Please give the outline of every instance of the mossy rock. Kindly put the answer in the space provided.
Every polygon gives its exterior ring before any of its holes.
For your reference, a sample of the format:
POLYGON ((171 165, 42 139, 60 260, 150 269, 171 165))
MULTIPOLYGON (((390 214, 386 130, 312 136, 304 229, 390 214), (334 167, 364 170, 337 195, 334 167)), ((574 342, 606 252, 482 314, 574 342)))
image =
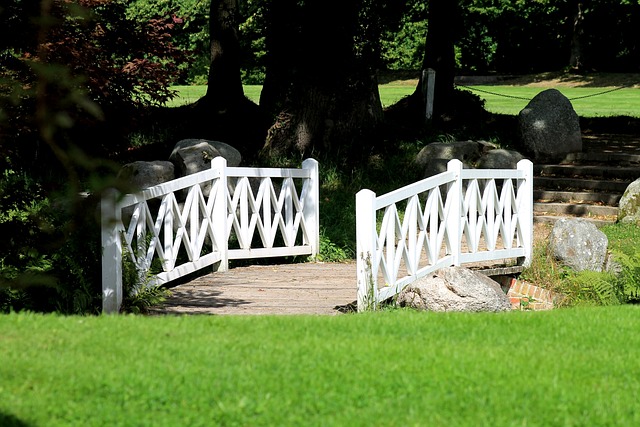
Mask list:
POLYGON ((640 225, 640 179, 637 179, 628 186, 623 195, 620 201, 619 205, 618 222, 633 223, 640 225))

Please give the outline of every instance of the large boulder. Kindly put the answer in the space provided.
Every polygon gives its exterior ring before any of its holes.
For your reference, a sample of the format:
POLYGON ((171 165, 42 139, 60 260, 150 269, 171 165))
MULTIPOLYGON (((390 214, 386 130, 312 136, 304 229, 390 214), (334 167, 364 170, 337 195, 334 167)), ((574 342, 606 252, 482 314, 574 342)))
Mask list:
POLYGON ((525 158, 523 155, 516 151, 503 149, 497 149, 486 152, 479 160, 477 166, 478 169, 516 169, 519 161, 525 158))
POLYGON ((446 171, 448 162, 453 159, 458 159, 463 163, 463 167, 468 168, 470 163, 477 161, 484 152, 492 148, 491 144, 481 141, 456 141, 452 142, 437 142, 431 143, 422 148, 414 160, 414 164, 422 173, 423 179, 446 171))
POLYGON ((177 142, 168 159, 176 165, 176 174, 179 176, 184 176, 202 171, 211 167, 211 159, 221 156, 227 160, 227 166, 232 167, 238 166, 241 161, 241 156, 240 152, 231 146, 223 142, 200 139, 185 139, 177 142))
POLYGON ((455 266, 441 269, 434 274, 417 280, 405 288, 399 295, 397 301, 401 306, 436 312, 459 311, 477 312, 484 311, 494 312, 512 310, 510 301, 499 284, 481 273, 462 267, 455 266))
POLYGON ((626 189, 619 203, 618 220, 619 222, 640 224, 640 179, 637 179, 630 184, 626 189))
POLYGON ((168 161, 137 161, 123 165, 117 175, 118 179, 131 187, 132 191, 136 191, 151 187, 175 179, 174 164, 168 161))
POLYGON ((550 249, 554 258, 564 265, 570 267, 576 271, 603 271, 607 257, 608 240, 605 234, 597 228, 594 224, 583 219, 562 218, 555 223, 550 235, 550 249))
POLYGON ((481 156, 483 146, 479 143, 475 141, 456 141, 452 142, 437 142, 431 143, 422 148, 416 157, 415 164, 419 166, 425 166, 428 161, 432 159, 442 159, 447 160, 457 159, 464 162, 473 161, 477 160, 481 156))
MULTIPOLYGON (((181 177, 200 172, 211 168, 211 160, 221 156, 227 160, 227 166, 232 167, 238 166, 241 161, 241 156, 238 150, 222 142, 199 139, 186 139, 178 142, 175 146, 169 158, 176 168, 176 176, 181 177)), ((211 183, 207 182, 200 185, 204 196, 208 196, 211 189, 211 183)), ((186 191, 181 195, 186 198, 186 191)))
POLYGON ((549 89, 538 93, 518 115, 518 123, 523 147, 528 154, 538 161, 563 160, 567 153, 582 152, 582 139, 579 118, 568 99, 556 89, 549 89))
MULTIPOLYGON (((135 192, 161 184, 175 179, 174 167, 173 163, 166 161, 136 161, 124 165, 118 173, 117 178, 128 187, 128 191, 135 192)), ((122 212, 122 216, 123 224, 128 228, 131 217, 134 211, 134 206, 126 207, 122 212)), ((154 213, 160 205, 160 200, 156 198, 147 202, 154 213)))

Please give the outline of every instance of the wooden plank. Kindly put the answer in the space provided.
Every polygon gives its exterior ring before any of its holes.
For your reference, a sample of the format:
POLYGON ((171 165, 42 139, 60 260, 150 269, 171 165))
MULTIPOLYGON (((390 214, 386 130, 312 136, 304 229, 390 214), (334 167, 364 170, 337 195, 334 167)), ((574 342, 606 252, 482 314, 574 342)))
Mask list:
POLYGON ((344 311, 344 307, 354 303, 356 296, 356 263, 301 263, 297 264, 260 265, 233 268, 225 272, 209 274, 195 279, 187 283, 171 288, 172 295, 162 307, 155 307, 151 314, 206 314, 229 315, 278 315, 301 314, 335 315, 344 311))

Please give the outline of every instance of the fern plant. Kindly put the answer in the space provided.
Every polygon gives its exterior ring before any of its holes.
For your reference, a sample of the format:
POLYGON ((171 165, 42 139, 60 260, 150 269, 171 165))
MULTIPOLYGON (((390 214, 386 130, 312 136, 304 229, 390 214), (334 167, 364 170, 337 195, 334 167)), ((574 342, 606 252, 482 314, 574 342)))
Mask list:
POLYGON ((614 262, 618 264, 620 271, 618 275, 618 279, 623 290, 625 302, 638 302, 640 297, 640 251, 636 251, 632 254, 626 254, 620 251, 613 251, 612 255, 614 262))
MULTIPOLYGON (((171 295, 171 291, 163 286, 151 285, 150 283, 154 268, 141 272, 137 268, 125 245, 123 243, 122 269, 123 289, 123 300, 121 308, 121 312, 135 314, 144 314, 148 313, 150 308, 163 303, 171 295)), ((144 248, 139 248, 140 252, 144 252, 144 248)), ((150 236, 147 236, 147 245, 150 238, 150 236)))

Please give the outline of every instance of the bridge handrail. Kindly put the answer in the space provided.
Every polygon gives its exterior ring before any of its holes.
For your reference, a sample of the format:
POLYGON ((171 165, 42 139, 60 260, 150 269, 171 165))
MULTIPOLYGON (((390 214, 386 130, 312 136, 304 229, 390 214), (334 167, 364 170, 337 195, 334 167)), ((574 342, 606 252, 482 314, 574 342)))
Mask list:
POLYGON ((357 270, 357 295, 358 311, 373 309, 381 302, 398 294, 408 284, 438 269, 449 266, 519 257, 524 266, 530 262, 533 236, 533 164, 528 160, 519 161, 516 169, 464 169, 460 160, 449 161, 446 172, 430 177, 380 196, 367 189, 359 191, 356 197, 357 270), (384 279, 385 286, 378 288, 378 279, 384 279), (407 271, 402 273, 401 266, 407 271))
POLYGON ((301 169, 271 168, 227 167, 224 157, 213 158, 209 169, 148 188, 132 194, 123 195, 113 190, 106 193, 101 201, 102 231, 102 271, 103 313, 119 312, 122 302, 123 253, 132 262, 140 281, 150 285, 163 284, 214 264, 218 271, 226 270, 230 259, 254 258, 295 255, 316 255, 319 247, 319 191, 318 162, 313 159, 304 160, 301 169), (151 264, 159 264, 162 270, 159 274, 150 274, 151 264))

